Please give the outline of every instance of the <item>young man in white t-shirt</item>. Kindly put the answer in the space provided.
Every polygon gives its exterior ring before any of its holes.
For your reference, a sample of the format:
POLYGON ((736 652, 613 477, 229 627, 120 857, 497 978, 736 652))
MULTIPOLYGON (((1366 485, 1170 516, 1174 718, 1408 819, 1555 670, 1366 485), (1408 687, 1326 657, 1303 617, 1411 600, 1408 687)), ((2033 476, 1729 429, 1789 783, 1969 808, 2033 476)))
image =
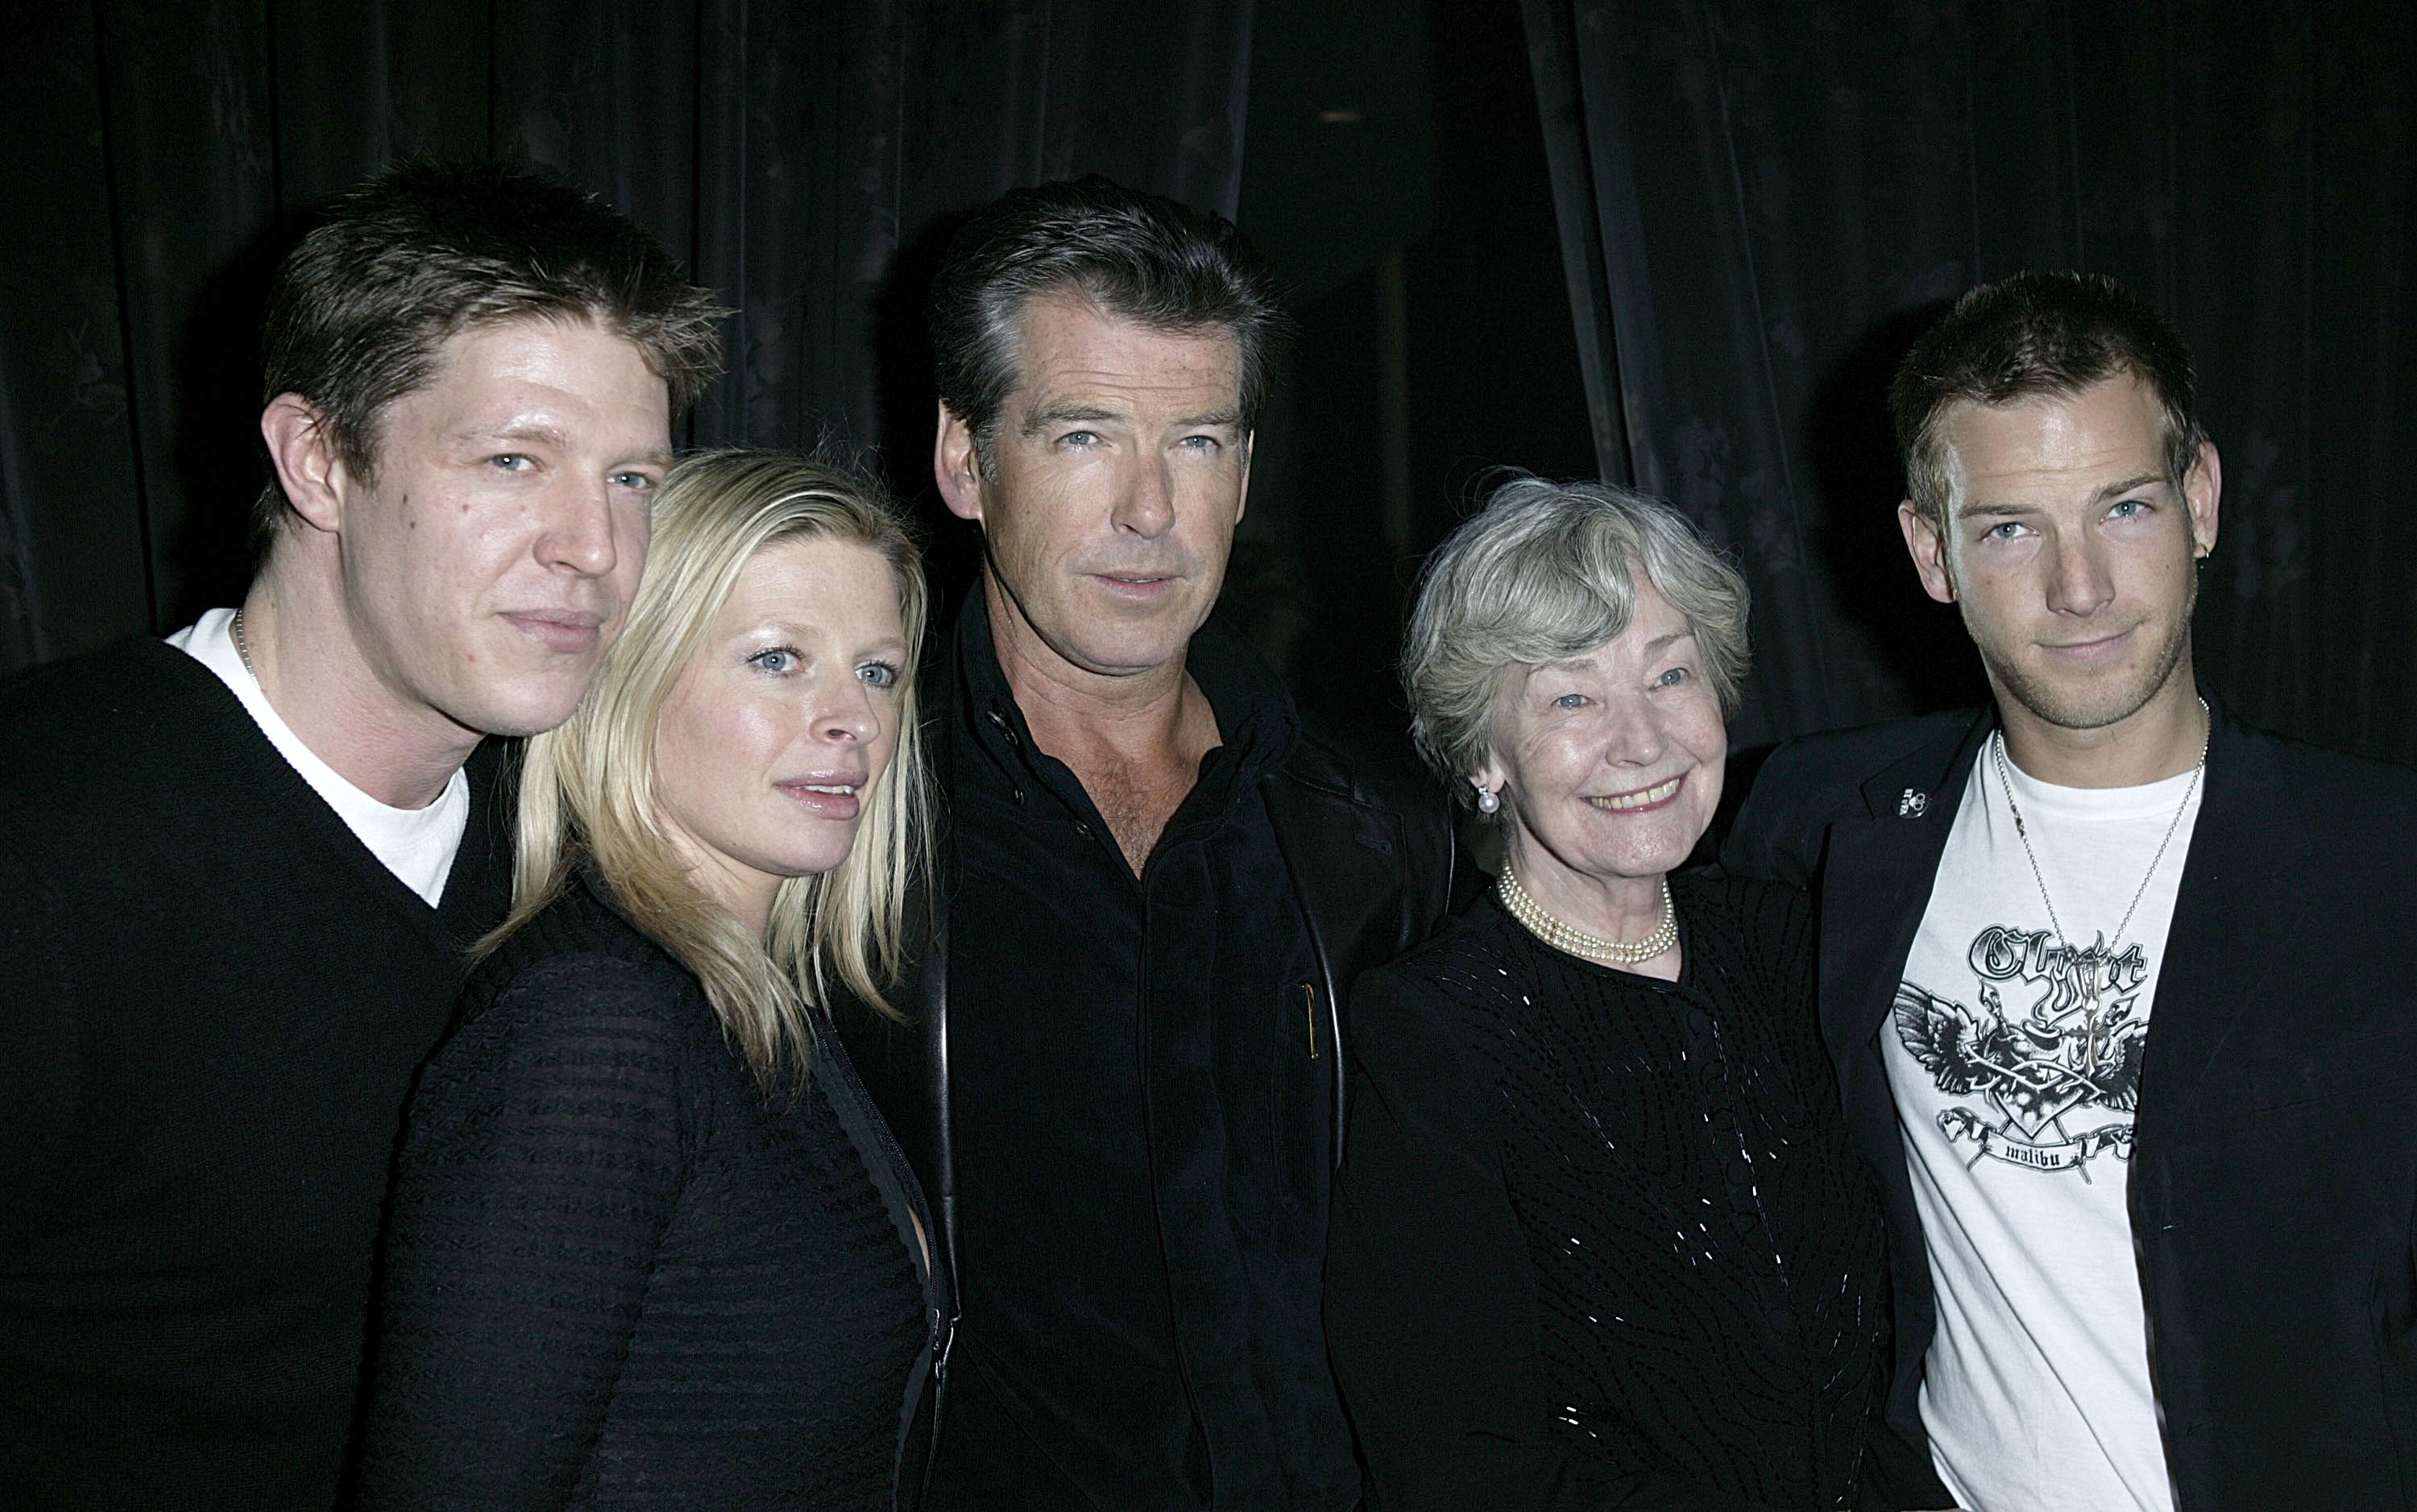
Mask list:
POLYGON ((420 164, 391 171, 342 200, 284 262, 266 329, 264 436, 275 476, 255 521, 266 559, 240 608, 214 611, 163 643, 138 639, 0 687, 0 958, 10 969, 0 1035, 0 1482, 12 1507, 333 1507, 363 1354, 373 1249, 388 1166, 410 1081, 444 1029, 472 942, 499 920, 509 896, 509 808, 489 736, 532 734, 569 717, 618 631, 644 563, 651 492, 671 464, 671 424, 718 367, 717 310, 650 235, 583 191, 494 166, 420 164))
POLYGON ((1890 1409, 1902 1429, 1925 1433, 1940 1477, 1960 1504, 1985 1512, 2405 1505, 2417 1483, 2417 1343, 2409 1236, 2417 1168, 2417 1038, 2402 1026, 2417 976, 2369 909, 2407 907, 2398 856, 2417 827, 2417 786, 2409 776, 2246 732, 2199 696, 2190 647, 2198 568, 2217 541, 2220 460, 2194 416, 2190 358, 2163 319, 2105 278, 2029 274, 1971 292, 1913 348, 1891 392, 1909 483, 1900 524, 1925 591, 1958 609, 1989 679, 1995 708, 1797 742, 1769 764, 1725 852, 1733 867, 1822 888, 1823 1015, 1848 1115, 1888 1193, 1897 1278, 1900 1372, 1890 1409))

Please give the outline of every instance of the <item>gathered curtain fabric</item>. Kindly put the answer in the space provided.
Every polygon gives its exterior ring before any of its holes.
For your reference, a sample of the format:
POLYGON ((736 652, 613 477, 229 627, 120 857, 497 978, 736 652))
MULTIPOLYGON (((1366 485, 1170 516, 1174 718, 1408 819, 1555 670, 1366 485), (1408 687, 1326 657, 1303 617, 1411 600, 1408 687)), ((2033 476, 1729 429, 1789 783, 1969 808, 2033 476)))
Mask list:
POLYGON ((1893 519, 1902 486, 1882 401, 1890 371, 1921 328, 1964 288, 2030 268, 2085 269, 2112 275, 2165 310, 2196 352, 2202 414, 2225 462, 2220 542, 2201 580, 2196 643, 2202 675, 2254 722, 2372 757, 2417 762, 2417 556, 2403 542, 2417 349, 2409 325, 2417 12, 2396 0, 2295 7, 2151 0, 1523 0, 1600 462, 1606 476, 1672 500, 1733 553, 1753 584, 1756 666, 1732 740, 1742 746, 1986 696, 1953 613, 1921 597, 1893 519))
POLYGON ((920 297, 953 215, 1017 185, 1097 171, 1231 216, 1238 199, 1252 0, 928 0, 795 5, 730 0, 367 0, 338 6, 286 0, 102 0, 102 4, 19 7, 0 66, 0 170, 20 215, 0 247, 0 674, 140 631, 164 632, 240 594, 248 570, 243 520, 264 481, 256 336, 268 276, 317 204, 411 155, 497 158, 549 168, 604 197, 652 231, 737 312, 726 329, 729 373, 699 404, 690 442, 835 447, 889 467, 908 491, 927 470, 932 404, 920 297))

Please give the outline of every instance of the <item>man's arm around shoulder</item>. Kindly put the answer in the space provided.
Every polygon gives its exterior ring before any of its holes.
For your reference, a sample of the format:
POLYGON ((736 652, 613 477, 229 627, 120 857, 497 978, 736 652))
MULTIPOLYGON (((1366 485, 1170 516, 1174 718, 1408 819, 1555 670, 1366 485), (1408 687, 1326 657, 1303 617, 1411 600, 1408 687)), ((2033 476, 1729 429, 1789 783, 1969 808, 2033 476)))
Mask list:
POLYGON ((1832 805, 1823 801, 1828 792, 1845 784, 1820 748, 1821 736, 1784 744, 1765 760, 1721 850, 1721 866, 1733 874, 1809 890, 1818 870, 1832 805))

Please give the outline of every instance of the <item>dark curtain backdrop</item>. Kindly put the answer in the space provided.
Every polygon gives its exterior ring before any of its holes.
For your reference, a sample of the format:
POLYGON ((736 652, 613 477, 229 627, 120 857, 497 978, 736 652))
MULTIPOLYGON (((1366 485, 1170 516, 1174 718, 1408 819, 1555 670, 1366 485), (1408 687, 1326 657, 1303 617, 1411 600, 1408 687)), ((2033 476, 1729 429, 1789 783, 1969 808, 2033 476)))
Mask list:
MULTIPOLYGON (((1900 489, 1879 399, 1889 369, 1922 323, 1969 283, 2035 265, 2110 271, 2166 308, 2198 352, 2207 417, 2227 462, 2223 540, 2203 582, 2199 655, 2213 682, 2257 720, 2355 750, 2417 760, 2417 559, 2398 539, 2415 353, 2407 316, 2417 22, 2397 0, 2294 8, 2197 0, 1523 0, 1600 467, 1675 499, 1741 556, 1757 593, 1757 664, 1738 745, 1976 697, 1978 673, 1953 615, 1920 598, 1892 520, 1900 489)), ((559 168, 646 222, 734 305, 730 375, 700 407, 690 439, 836 446, 874 456, 905 491, 925 488, 931 405, 917 302, 951 213, 1017 182, 1095 169, 1232 213, 1243 171, 1252 0, 854 0, 777 5, 720 0, 103 0, 14 9, 0 74, 0 179, 17 214, 0 243, 0 672, 178 623, 240 591, 243 516, 258 486, 256 323, 266 273, 324 197, 405 153, 490 154, 559 168)), ((1505 126, 1455 153, 1535 151, 1505 126)))
POLYGON ((1740 745, 1983 696, 1975 662, 1951 613, 1921 598, 1893 521, 1901 488, 1880 403, 1887 375, 1922 325, 1965 287, 2029 267, 2110 273, 2163 308, 2196 350, 2205 417, 2226 461, 2221 541, 2203 580, 2197 639, 2201 668, 2253 720, 2348 749, 2417 761, 2417 567, 2408 492, 2417 355, 2409 325, 2417 12, 2402 0, 2333 0, 2318 6, 2143 0, 1525 0, 1602 469, 1677 502, 1742 557, 1757 597, 1752 696, 1732 734, 1740 745))
POLYGON ((0 673, 84 650, 132 631, 167 631, 241 591, 243 515, 260 485, 256 336, 266 274, 324 198, 406 154, 494 156, 557 169, 646 223, 733 306, 729 375, 699 407, 691 440, 876 449, 907 489, 927 480, 931 417, 918 301, 951 213, 1020 183, 1096 171, 1230 214, 1237 207, 1252 0, 103 0, 11 8, 0 73, 0 177, 15 215, 0 240, 0 673))

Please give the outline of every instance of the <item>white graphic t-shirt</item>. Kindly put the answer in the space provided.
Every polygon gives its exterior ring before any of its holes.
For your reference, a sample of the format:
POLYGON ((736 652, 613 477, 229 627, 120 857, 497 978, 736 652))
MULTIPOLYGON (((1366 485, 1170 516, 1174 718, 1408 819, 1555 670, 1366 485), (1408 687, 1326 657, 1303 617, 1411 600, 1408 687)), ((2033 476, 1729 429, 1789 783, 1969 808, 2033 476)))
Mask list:
POLYGON ((1883 1040, 1938 1307, 1920 1405, 1938 1467, 1961 1507, 1988 1512, 2170 1512, 2172 1500, 2148 1370, 2144 1317, 2126 1203, 2133 1124, 2148 1020, 2201 791, 2187 774, 2133 789, 2091 790, 2048 786, 1996 761, 1994 739, 1972 769, 1883 1040), (2029 855, 2017 833, 2002 770, 2029 831, 2029 855), (2043 878, 2064 942, 2041 897, 2043 878), (2187 798, 2170 844, 2157 852, 2187 798), (2118 927, 2148 877, 2127 926, 2118 927))
POLYGON ((346 779, 309 748, 275 711, 232 641, 233 610, 209 610, 193 625, 168 637, 167 643, 193 657, 229 687, 274 747, 388 870, 433 907, 440 906, 445 885, 465 828, 470 803, 466 775, 457 768, 435 801, 420 809, 405 809, 384 804, 346 779))

